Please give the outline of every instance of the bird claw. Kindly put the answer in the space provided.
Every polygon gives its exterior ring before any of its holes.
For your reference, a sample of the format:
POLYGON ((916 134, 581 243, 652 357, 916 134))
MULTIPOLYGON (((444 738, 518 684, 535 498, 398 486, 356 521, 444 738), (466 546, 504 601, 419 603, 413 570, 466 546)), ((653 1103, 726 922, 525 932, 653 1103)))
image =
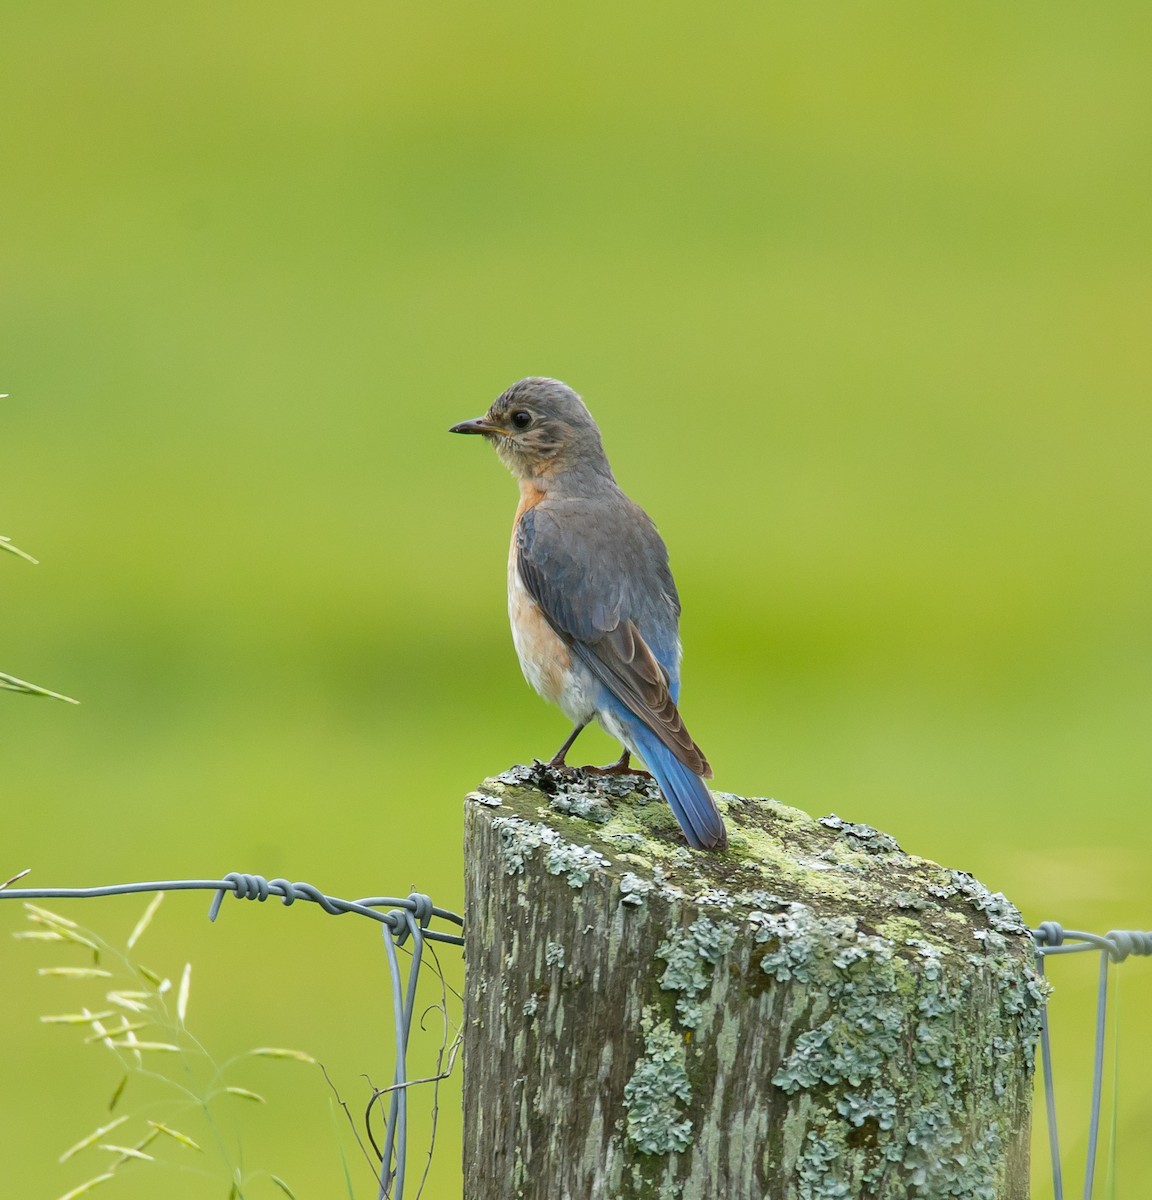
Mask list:
POLYGON ((648 772, 630 766, 630 752, 626 750, 617 762, 603 766, 588 765, 581 769, 587 773, 606 776, 634 775, 649 780, 653 778, 648 772))

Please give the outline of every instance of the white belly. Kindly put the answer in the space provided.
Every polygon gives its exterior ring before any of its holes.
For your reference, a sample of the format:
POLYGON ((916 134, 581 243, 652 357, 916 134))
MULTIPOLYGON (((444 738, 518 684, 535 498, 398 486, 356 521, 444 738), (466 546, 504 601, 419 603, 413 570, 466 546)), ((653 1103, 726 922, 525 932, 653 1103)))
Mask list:
POLYGON ((553 630, 524 585, 513 555, 509 560, 508 593, 509 616, 513 639, 523 674, 531 686, 544 698, 556 704, 575 723, 587 722, 594 715, 596 698, 601 688, 599 682, 553 630))

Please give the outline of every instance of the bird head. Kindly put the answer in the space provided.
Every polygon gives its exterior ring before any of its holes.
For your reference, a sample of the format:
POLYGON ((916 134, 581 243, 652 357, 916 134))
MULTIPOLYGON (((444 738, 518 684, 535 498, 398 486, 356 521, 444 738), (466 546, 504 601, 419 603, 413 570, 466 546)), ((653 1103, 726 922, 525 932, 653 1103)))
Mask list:
POLYGON ((482 435, 490 441, 501 459, 517 478, 531 479, 576 470, 608 471, 598 427, 578 394, 562 382, 544 377, 528 377, 514 384, 496 398, 484 416, 452 426, 449 432, 482 435))

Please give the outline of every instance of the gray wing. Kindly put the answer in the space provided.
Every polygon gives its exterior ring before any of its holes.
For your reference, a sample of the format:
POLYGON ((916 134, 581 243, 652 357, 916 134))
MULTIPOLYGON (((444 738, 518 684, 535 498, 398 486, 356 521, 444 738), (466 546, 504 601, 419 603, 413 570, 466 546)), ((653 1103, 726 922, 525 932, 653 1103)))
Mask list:
POLYGON ((695 773, 710 777, 708 762, 687 731, 669 688, 671 678, 678 669, 677 625, 680 608, 664 545, 648 516, 621 495, 610 502, 582 500, 546 500, 523 514, 516 529, 517 563, 522 580, 549 623, 612 694, 650 727, 675 756, 695 773))

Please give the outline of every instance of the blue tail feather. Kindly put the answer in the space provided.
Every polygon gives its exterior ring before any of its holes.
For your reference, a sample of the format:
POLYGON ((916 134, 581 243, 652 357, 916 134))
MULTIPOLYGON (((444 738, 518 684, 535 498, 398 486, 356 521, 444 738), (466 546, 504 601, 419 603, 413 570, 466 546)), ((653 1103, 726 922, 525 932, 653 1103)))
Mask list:
POLYGON ((724 848, 727 844, 726 829, 714 799, 702 779, 677 759, 670 749, 634 714, 628 713, 624 722, 636 749, 657 781, 690 845, 697 849, 724 848))

